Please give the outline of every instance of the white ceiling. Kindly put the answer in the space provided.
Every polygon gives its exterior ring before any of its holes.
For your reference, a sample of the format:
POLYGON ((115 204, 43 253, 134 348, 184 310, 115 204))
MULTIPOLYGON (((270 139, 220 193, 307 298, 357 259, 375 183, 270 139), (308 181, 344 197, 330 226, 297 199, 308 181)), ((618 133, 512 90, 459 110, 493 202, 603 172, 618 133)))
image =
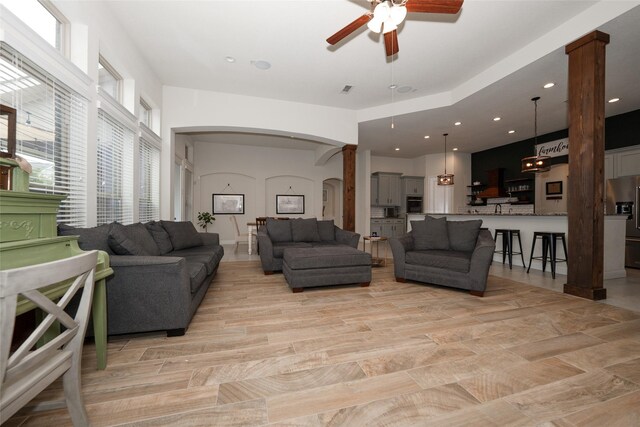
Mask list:
MULTIPOLYGON (((367 0, 205 1, 130 0, 126 1, 106 1, 123 27, 164 84, 263 97, 356 110, 360 118, 359 149, 371 149, 373 154, 409 158, 443 151, 443 132, 449 132, 448 148, 457 147, 464 152, 473 152, 533 137, 533 96, 539 96, 538 135, 566 128, 567 57, 563 46, 596 28, 612 35, 607 48, 606 97, 621 97, 621 102, 606 105, 607 117, 640 108, 640 1, 466 0, 459 15, 411 14, 398 30, 400 52, 391 61, 385 57, 382 38, 363 27, 337 45, 327 45, 326 38, 368 10, 367 0), (262 71, 253 66, 251 61, 268 61, 272 68, 262 71), (407 93, 389 90, 390 83, 412 88, 407 93), (348 95, 339 93, 346 84, 354 86, 348 95), (552 80, 557 85, 551 89, 542 89, 543 84, 552 80), (227 55, 236 58, 234 64, 224 60, 227 55), (508 129, 516 129, 516 134, 507 134, 508 129), (503 119, 493 122, 495 115, 503 119)), ((291 145, 291 138, 274 137, 265 140, 263 135, 198 134, 197 141, 291 145)), ((315 144, 304 141, 299 148, 312 149, 315 144)))

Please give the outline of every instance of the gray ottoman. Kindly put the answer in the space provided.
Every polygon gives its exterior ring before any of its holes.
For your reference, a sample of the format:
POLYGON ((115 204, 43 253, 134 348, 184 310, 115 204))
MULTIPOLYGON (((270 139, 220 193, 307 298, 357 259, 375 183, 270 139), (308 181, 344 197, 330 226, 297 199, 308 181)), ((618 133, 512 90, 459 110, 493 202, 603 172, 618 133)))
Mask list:
POLYGON ((302 292, 304 287, 311 287, 358 283, 364 287, 369 285, 371 280, 371 255, 367 253, 348 246, 327 246, 325 247, 294 248, 285 249, 283 259, 283 272, 289 286, 293 292, 302 292))

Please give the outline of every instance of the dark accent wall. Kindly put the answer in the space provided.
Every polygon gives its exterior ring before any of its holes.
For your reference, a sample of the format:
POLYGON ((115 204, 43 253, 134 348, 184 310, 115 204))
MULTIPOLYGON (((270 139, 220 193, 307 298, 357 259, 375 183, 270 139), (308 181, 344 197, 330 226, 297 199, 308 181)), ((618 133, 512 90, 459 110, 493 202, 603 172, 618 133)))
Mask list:
MULTIPOLYGON (((504 176, 505 180, 524 177, 531 177, 531 174, 522 174, 521 169, 521 158, 534 155, 534 139, 531 138, 506 145, 474 153, 471 157, 472 169, 472 181, 479 181, 486 184, 487 178, 487 171, 500 167, 505 169, 504 176)), ((605 149, 607 150, 636 145, 640 139, 640 109, 631 112, 607 118, 605 122, 605 149)), ((567 129, 538 136, 538 144, 568 137, 568 129, 567 129)), ((561 156, 550 159, 550 164, 568 163, 568 156, 561 156)))

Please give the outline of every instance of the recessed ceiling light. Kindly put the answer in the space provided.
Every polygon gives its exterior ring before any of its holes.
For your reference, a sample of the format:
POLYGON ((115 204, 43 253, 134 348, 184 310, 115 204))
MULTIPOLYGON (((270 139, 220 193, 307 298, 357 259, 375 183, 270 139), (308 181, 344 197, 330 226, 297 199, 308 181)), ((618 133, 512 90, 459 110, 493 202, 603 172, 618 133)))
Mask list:
POLYGON ((428 139, 431 137, 429 135, 425 135, 424 138, 424 139, 428 139))
POLYGON ((400 148, 395 148, 395 151, 400 151, 400 148))
POLYGON ((230 56, 226 56, 228 57, 225 57, 225 60, 230 63, 234 63, 235 62, 235 58, 230 56))
POLYGON ((493 121, 500 121, 501 119, 501 117, 495 117, 494 116, 493 121))
POLYGON ((271 64, 269 62, 262 60, 259 60, 255 61, 251 61, 251 64, 255 66, 257 68, 261 70, 269 70, 267 69, 271 68, 271 64))
POLYGON ((509 130, 508 133, 511 134, 515 133, 515 130, 509 130))
POLYGON ((391 90, 398 88, 396 87, 398 87, 397 84, 392 84, 387 87, 391 90))
POLYGON ((549 88, 554 87, 555 85, 555 83, 551 82, 547 83, 542 87, 546 89, 549 88))
POLYGON ((455 122, 454 125, 457 126, 461 125, 461 122, 457 121, 459 122, 455 122))
POLYGON ((411 92, 413 88, 409 86, 401 86, 403 87, 399 87, 397 90, 398 93, 406 93, 411 92))
POLYGON ((458 151, 458 150, 457 146, 456 148, 451 149, 454 151, 458 151))
POLYGON ((614 103, 619 101, 621 99, 619 98, 613 98, 608 101, 610 103, 614 103))

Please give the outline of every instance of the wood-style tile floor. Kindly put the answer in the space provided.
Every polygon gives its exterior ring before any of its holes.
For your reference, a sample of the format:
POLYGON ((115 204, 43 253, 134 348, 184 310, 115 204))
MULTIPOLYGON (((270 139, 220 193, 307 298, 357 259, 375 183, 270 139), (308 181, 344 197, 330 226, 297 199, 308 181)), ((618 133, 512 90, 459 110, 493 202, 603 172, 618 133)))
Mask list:
MULTIPOLYGON (((371 287, 348 286, 311 289, 293 295, 281 274, 264 276, 257 261, 224 262, 185 336, 168 338, 160 334, 110 339, 108 369, 96 372, 93 346, 84 346, 83 389, 89 416, 94 426, 264 426, 463 426, 640 426, 640 313, 492 276, 484 299, 461 291, 414 283, 395 283, 391 266, 373 269, 371 287)), ((19 412, 6 425, 45 426, 71 425, 66 408, 35 413, 19 412)), ((39 398, 60 396, 59 385, 44 392, 39 398)))

